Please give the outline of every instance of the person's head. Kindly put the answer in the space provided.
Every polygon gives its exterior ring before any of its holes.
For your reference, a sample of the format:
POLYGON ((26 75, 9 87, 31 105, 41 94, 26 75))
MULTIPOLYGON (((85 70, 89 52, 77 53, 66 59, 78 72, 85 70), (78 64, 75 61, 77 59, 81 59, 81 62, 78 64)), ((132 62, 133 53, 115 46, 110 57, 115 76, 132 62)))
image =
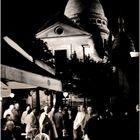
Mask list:
POLYGON ((47 104, 44 108, 44 112, 47 113, 51 112, 50 111, 50 108, 47 104))
POLYGON ((16 110, 19 110, 19 103, 15 103, 14 106, 16 110))
POLYGON ((44 133, 40 133, 36 135, 34 139, 35 140, 50 140, 49 135, 48 135, 44 133))
POLYGON ((12 111, 14 109, 14 105, 12 103, 9 107, 10 110, 12 111))
POLYGON ((87 106, 87 112, 89 115, 93 114, 93 107, 89 106, 88 108, 87 106))
POLYGON ((58 112, 62 112, 62 108, 61 105, 58 109, 58 112))
POLYGON ((28 106, 27 104, 26 111, 30 111, 31 108, 29 104, 28 106))
POLYGON ((6 126, 5 126, 7 130, 12 131, 12 130, 15 126, 13 121, 7 121, 6 124, 6 126))
POLYGON ((80 111, 83 112, 87 109, 86 108, 84 105, 80 105, 80 111))

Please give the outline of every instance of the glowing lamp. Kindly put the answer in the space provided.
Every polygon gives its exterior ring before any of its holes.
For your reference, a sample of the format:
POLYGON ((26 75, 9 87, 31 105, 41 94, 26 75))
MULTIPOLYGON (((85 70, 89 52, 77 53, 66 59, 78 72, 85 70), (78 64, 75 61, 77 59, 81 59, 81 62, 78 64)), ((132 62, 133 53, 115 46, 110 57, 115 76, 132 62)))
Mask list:
POLYGON ((68 92, 63 92, 63 96, 66 98, 68 96, 68 92))
POLYGON ((10 93, 10 97, 13 98, 14 98, 15 94, 14 93, 10 93))

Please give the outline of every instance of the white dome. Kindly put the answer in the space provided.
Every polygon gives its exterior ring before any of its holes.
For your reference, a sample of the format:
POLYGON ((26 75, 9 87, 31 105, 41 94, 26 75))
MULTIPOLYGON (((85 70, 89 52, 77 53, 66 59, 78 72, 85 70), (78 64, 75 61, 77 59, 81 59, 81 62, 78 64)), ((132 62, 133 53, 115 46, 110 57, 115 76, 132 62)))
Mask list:
POLYGON ((95 14, 96 16, 98 15, 100 17, 105 17, 104 11, 102 6, 100 2, 98 1, 100 0, 69 0, 65 8, 64 14, 69 18, 72 18, 79 14, 87 12, 85 13, 93 15, 95 14))

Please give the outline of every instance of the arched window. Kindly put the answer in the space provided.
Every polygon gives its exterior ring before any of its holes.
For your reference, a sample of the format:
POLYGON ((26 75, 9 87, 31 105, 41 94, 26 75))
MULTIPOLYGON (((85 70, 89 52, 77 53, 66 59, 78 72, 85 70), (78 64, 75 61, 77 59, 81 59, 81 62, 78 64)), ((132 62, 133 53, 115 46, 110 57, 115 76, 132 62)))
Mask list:
POLYGON ((106 25, 106 23, 103 19, 102 21, 102 24, 105 25, 106 25))
POLYGON ((97 24, 101 25, 99 24, 103 23, 101 21, 101 19, 98 19, 96 20, 97 24))

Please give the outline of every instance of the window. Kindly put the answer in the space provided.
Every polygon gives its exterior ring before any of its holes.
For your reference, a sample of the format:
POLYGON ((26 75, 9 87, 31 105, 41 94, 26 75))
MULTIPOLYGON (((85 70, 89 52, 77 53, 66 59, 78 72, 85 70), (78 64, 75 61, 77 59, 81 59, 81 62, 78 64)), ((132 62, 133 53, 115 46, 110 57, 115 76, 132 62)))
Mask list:
POLYGON ((97 19, 97 24, 101 24, 101 19, 97 19))
POLYGON ((61 26, 57 26, 54 30, 55 33, 59 35, 63 34, 64 30, 61 26))
POLYGON ((106 25, 106 22, 104 21, 101 22, 103 23, 101 24, 106 25))

